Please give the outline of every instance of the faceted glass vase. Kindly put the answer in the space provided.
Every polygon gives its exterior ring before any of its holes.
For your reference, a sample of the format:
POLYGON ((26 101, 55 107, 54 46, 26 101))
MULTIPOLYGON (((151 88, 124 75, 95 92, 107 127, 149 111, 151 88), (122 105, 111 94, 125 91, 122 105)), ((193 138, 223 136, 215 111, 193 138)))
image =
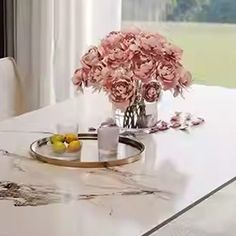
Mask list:
POLYGON ((145 129, 149 129, 153 127, 157 124, 158 120, 158 106, 157 102, 149 103, 146 102, 142 100, 142 101, 134 103, 134 104, 130 106, 124 111, 118 109, 113 106, 113 117, 117 125, 121 128, 127 130, 132 130, 130 131, 145 129))

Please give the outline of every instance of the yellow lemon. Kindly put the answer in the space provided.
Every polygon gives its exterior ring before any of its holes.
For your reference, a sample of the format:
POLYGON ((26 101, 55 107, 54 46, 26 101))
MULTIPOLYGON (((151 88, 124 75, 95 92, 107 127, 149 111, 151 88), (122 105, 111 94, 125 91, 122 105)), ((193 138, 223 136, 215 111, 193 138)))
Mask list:
POLYGON ((61 154, 65 152, 66 148, 66 145, 64 143, 57 141, 58 142, 54 142, 52 145, 52 148, 54 152, 61 154))
POLYGON ((67 151, 70 152, 76 152, 80 150, 81 144, 79 140, 74 141, 70 142, 67 148, 67 151))
POLYGON ((50 137, 50 141, 52 144, 56 142, 64 142, 65 138, 64 136, 59 134, 56 134, 50 137))
POLYGON ((79 140, 78 139, 78 138, 76 134, 70 133, 69 134, 65 134, 65 140, 68 144, 72 142, 73 141, 79 140))

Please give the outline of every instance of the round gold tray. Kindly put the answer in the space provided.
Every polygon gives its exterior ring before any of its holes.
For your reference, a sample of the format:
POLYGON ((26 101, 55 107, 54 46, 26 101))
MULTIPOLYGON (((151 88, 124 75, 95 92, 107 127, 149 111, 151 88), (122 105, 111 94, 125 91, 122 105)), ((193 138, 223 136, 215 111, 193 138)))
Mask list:
POLYGON ((126 164, 134 162, 141 158, 141 154, 145 149, 144 144, 136 140, 126 137, 120 136, 119 139, 118 151, 116 155, 108 156, 101 155, 98 153, 97 140, 97 134, 81 133, 77 136, 82 142, 82 147, 81 152, 77 153, 77 155, 70 156, 69 154, 57 155, 53 155, 51 151, 50 153, 48 148, 49 138, 44 138, 36 141, 31 144, 30 149, 32 155, 39 160, 50 164, 68 167, 96 168, 106 167, 111 166, 117 166, 126 164))

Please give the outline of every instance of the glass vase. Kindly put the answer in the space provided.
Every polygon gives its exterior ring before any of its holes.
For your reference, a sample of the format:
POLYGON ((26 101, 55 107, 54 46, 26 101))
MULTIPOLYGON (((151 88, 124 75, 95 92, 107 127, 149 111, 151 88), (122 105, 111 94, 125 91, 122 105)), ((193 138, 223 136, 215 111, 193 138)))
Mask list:
POLYGON ((158 106, 157 102, 149 103, 148 103, 143 100, 136 102, 132 105, 128 107, 127 107, 125 111, 121 111, 121 110, 114 107, 113 108, 113 117, 116 123, 119 127, 124 129, 127 130, 132 130, 147 129, 151 128, 157 124, 158 118, 158 106))

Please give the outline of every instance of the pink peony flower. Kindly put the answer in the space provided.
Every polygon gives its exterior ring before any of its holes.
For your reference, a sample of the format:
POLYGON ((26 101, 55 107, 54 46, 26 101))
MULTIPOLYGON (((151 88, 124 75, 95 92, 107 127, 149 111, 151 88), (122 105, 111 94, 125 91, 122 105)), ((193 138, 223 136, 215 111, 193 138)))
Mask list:
POLYGON ((164 45, 163 49, 165 57, 166 60, 171 61, 169 60, 180 61, 182 59, 183 51, 183 50, 176 46, 168 42, 167 41, 164 45))
POLYGON ((106 91, 108 92, 110 100, 111 100, 114 105, 122 110, 126 109, 129 106, 133 103, 134 99, 135 92, 136 90, 136 86, 135 81, 131 78, 126 76, 122 76, 119 78, 115 77, 115 78, 108 80, 106 86, 106 91))
POLYGON ((106 67, 102 64, 98 64, 90 69, 87 75, 87 81, 84 83, 86 87, 92 87, 96 90, 100 90, 99 91, 103 89, 103 84, 106 79, 111 75, 111 71, 106 67))
POLYGON ((91 48, 83 57, 82 56, 81 63, 84 67, 89 69, 90 68, 98 63, 99 63, 100 59, 100 54, 97 47, 95 47, 91 48))
POLYGON ((142 89, 142 95, 144 99, 148 102, 154 102, 159 100, 161 92, 161 88, 160 84, 156 81, 153 81, 149 82, 145 84, 143 84, 142 89))
POLYGON ((131 44, 132 45, 136 45, 136 40, 137 42, 136 38, 138 33, 130 32, 126 32, 128 33, 123 33, 123 37, 121 43, 121 48, 129 48, 131 44))
POLYGON ((129 60, 132 55, 131 51, 129 49, 125 50, 124 50, 120 48, 115 48, 107 57, 106 59, 107 65, 114 69, 115 69, 121 66, 122 65, 126 65, 127 67, 127 60, 129 60))
POLYGON ((115 69, 122 66, 125 67, 130 67, 132 57, 133 57, 134 53, 131 46, 136 44, 134 42, 135 38, 134 34, 130 33, 121 33, 117 34, 117 32, 113 32, 113 34, 107 36, 107 38, 102 42, 100 50, 101 51, 103 56, 104 56, 104 60, 107 64, 111 68, 115 69))
POLYGON ((114 31, 112 32, 108 35, 107 36, 106 38, 101 41, 101 48, 102 48, 104 53, 108 53, 109 52, 115 48, 119 47, 119 44, 123 38, 123 35, 119 32, 114 31))
POLYGON ((94 66, 90 71, 88 75, 89 78, 88 83, 88 87, 93 86, 97 88, 101 82, 104 78, 103 73, 103 69, 104 67, 100 65, 96 65, 98 66, 94 66))
POLYGON ((150 59, 143 56, 139 56, 138 58, 137 56, 135 60, 134 58, 133 73, 138 79, 139 79, 144 82, 146 82, 152 79, 152 78, 156 73, 156 66, 155 61, 151 60, 150 59))
POLYGON ((88 78, 89 71, 83 68, 79 68, 81 69, 77 69, 75 72, 72 80, 74 85, 77 86, 78 89, 81 90, 83 85, 87 86, 86 85, 86 80, 87 82, 88 78))
POLYGON ((178 84, 179 79, 180 75, 180 71, 179 67, 178 67, 174 64, 163 61, 158 64, 157 70, 158 78, 159 78, 164 90, 168 90, 176 87, 178 84))
POLYGON ((118 56, 116 56, 118 59, 124 56, 121 55, 122 52, 126 52, 131 47, 129 46, 134 45, 136 44, 135 39, 136 41, 136 36, 134 33, 130 32, 114 32, 116 31, 112 32, 104 39, 103 39, 99 48, 99 53, 100 51, 101 55, 105 57, 114 56, 114 54, 118 54, 118 56))
POLYGON ((144 54, 149 57, 151 56, 160 57, 162 53, 163 45, 166 41, 166 39, 162 36, 158 34, 147 34, 141 33, 137 38, 137 44, 139 47, 142 54, 144 54))
POLYGON ((192 80, 192 76, 190 72, 185 70, 186 69, 182 69, 182 73, 181 73, 179 82, 182 87, 189 87, 191 84, 192 80))

